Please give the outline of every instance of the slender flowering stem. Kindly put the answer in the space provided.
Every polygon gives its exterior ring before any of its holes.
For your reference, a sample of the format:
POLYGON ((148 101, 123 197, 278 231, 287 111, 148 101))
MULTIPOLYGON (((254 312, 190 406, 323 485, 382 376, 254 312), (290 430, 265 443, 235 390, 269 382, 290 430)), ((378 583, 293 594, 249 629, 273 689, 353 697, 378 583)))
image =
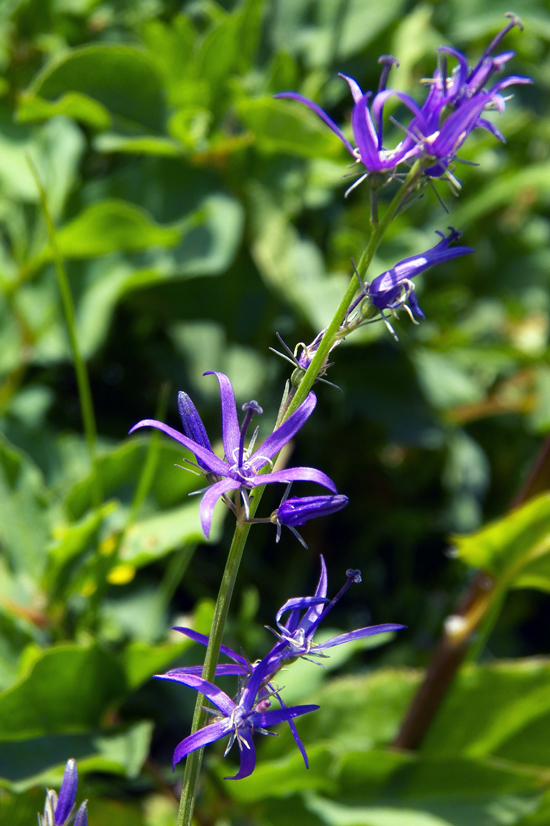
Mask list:
MULTIPOLYGON (((224 628, 239 567, 250 527, 250 523, 236 525, 214 611, 214 615, 202 675, 203 679, 212 682, 215 675, 224 628)), ((278 423, 280 427, 306 399, 336 339, 342 323, 357 291, 357 280, 354 276, 344 295, 311 363, 304 375, 291 402, 278 423)), ((358 271, 360 278, 364 278, 386 230, 418 182, 422 169, 421 163, 417 161, 390 203, 381 221, 374 225, 368 244, 359 262, 358 271)), ((191 826, 202 759, 203 749, 190 752, 186 760, 177 826, 191 826)), ((202 708, 204 697, 199 693, 196 703, 191 732, 195 733, 206 724, 207 714, 202 708)), ((250 504, 249 518, 253 518, 262 497, 264 486, 254 488, 254 494, 250 504)), ((259 473, 267 473, 270 469, 267 464, 259 473)))
MULTIPOLYGON (((357 278, 353 276, 331 322, 328 326, 315 354, 280 422, 284 422, 304 401, 311 389, 336 340, 343 321, 357 291, 357 278)), ((373 225, 371 235, 357 267, 357 271, 360 279, 364 280, 375 253, 387 229, 403 204, 414 189, 420 177, 422 170, 422 161, 417 161, 408 173, 407 177, 393 198, 380 222, 373 225)))
POLYGON ((100 507, 102 500, 102 492, 97 463, 96 448, 97 431, 93 406, 91 390, 86 365, 79 348, 76 329, 76 316, 70 286, 57 240, 56 232, 52 216, 48 204, 46 194, 33 161, 27 156, 28 164, 38 189, 52 252, 72 353, 84 430, 90 461, 92 473, 92 490, 94 507, 100 507))

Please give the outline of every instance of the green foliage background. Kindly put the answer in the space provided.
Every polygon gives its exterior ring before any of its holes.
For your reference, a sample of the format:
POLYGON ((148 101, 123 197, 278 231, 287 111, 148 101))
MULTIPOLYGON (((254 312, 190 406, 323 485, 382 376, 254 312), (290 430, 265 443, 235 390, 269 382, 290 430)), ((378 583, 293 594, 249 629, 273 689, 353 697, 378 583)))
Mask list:
MULTIPOLYGON (((289 345, 310 341, 329 320, 367 236, 368 206, 364 187, 343 198, 347 154, 339 142, 306 108, 271 96, 289 88, 315 98, 341 124, 350 114, 350 97, 339 70, 376 89, 379 55, 392 52, 401 60, 390 84, 417 95, 418 80, 433 73, 436 46, 451 43, 475 59, 502 24, 507 1, 250 0, 217 4, 211 0, 4 0, 0 11, 0 821, 14 825, 32 823, 47 784, 58 784, 66 758, 77 757, 92 826, 164 826, 175 822, 170 753, 189 728, 193 697, 185 689, 149 679, 171 665, 200 662, 203 653, 167 630, 183 618, 206 633, 232 527, 220 508, 209 545, 200 532, 195 478, 178 470, 183 451, 166 440, 125 433, 138 419, 157 415, 177 427, 176 390, 185 389, 194 397, 213 439, 220 429, 219 393, 204 369, 227 371, 241 403, 255 397, 264 407, 263 435, 274 422, 288 366, 268 351, 278 331, 289 345), (105 503, 96 506, 74 375, 46 227, 28 156, 44 185, 76 304, 79 343, 88 363, 99 431, 98 470, 105 503)), ((550 370, 548 358, 550 11, 543 0, 523 0, 515 5, 526 31, 510 33, 506 46, 517 50, 512 71, 534 77, 535 87, 519 87, 499 122, 508 144, 479 131, 464 148, 463 157, 481 165, 459 167, 464 190, 458 202, 443 188, 449 217, 431 192, 394 224, 376 259, 374 275, 435 243, 434 229, 456 226, 476 253, 425 273, 416 284, 428 320, 415 328, 403 317, 397 345, 379 323, 339 346, 330 375, 343 392, 319 385, 319 406, 294 446, 293 464, 318 465, 351 497, 347 510, 304 527, 308 553, 288 534, 275 546, 273 530, 262 525, 251 532, 226 641, 255 657, 266 652, 276 609, 288 598, 312 591, 321 552, 328 562, 330 589, 336 592, 348 566, 360 568, 364 578, 332 617, 340 630, 389 620, 409 625, 397 640, 368 653, 352 646, 333 655, 326 672, 302 661, 287 675, 287 698, 321 703, 321 710, 300 722, 312 767, 306 772, 287 732, 260 745, 260 764, 250 780, 225 784, 228 762, 210 748, 198 809, 199 823, 321 826, 544 826, 550 822, 550 621, 548 617, 550 506, 547 496, 478 535, 478 528, 506 512, 550 428, 550 370), (466 664, 418 755, 388 749, 445 619, 473 573, 481 565, 502 581, 503 608, 479 661, 466 664)), ((267 491, 261 508, 269 515, 279 492, 267 491)))

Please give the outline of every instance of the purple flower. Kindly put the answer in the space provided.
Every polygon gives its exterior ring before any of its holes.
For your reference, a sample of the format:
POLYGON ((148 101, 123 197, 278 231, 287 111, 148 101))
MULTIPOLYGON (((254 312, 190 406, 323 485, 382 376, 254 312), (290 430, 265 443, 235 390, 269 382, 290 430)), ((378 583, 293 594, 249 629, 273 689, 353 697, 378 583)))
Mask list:
MULTIPOLYGON (((58 796, 54 790, 47 790, 43 817, 38 813, 38 820, 39 826, 66 826, 71 818, 75 802, 78 783, 78 773, 75 759, 69 759, 66 765, 60 790, 58 796)), ((86 801, 79 808, 76 814, 73 826, 87 826, 87 816, 86 801)))
POLYGON ((516 52, 508 51, 492 57, 491 54, 511 28, 518 26, 522 29, 521 21, 510 13, 511 21, 497 34, 475 66, 471 69, 464 54, 450 47, 439 47, 438 52, 444 56, 430 83, 430 90, 418 116, 414 118, 409 127, 409 141, 417 139, 426 155, 439 161, 433 166, 425 170, 428 176, 437 177, 448 171, 448 165, 473 129, 485 128, 501 141, 506 140, 494 124, 482 117, 483 111, 491 109, 503 112, 507 100, 499 93, 510 85, 533 83, 531 78, 512 75, 504 78, 487 90, 483 87, 495 73, 500 72, 516 52), (457 65, 449 77, 447 73, 447 54, 457 59, 457 65), (447 108, 451 113, 443 120, 447 108))
POLYGON ((214 506, 219 499, 232 491, 240 491, 246 510, 248 506, 248 491, 258 486, 273 482, 313 481, 336 493, 336 488, 331 479, 319 470, 308 467, 301 467, 261 473, 267 465, 273 466, 273 460, 279 452, 305 423, 315 408, 316 400, 314 393, 310 393, 302 405, 277 429, 266 439, 258 450, 252 453, 257 430, 245 450, 246 433, 254 413, 261 414, 262 410, 255 401, 243 405, 245 416, 241 427, 238 421, 234 392, 229 378, 223 373, 209 371, 204 375, 216 375, 220 386, 222 411, 222 434, 225 458, 221 459, 213 452, 200 416, 187 394, 180 393, 178 399, 185 435, 159 421, 146 419, 136 424, 129 432, 142 427, 155 427, 181 443, 195 455, 197 469, 205 473, 210 486, 206 489, 200 505, 201 522, 205 537, 209 536, 214 506))
POLYGON ((366 294, 374 306, 382 313, 386 310, 395 310, 402 306, 408 309, 406 302, 408 301, 413 313, 420 318, 424 318, 424 314, 418 305, 414 290, 414 285, 411 279, 433 265, 467 254, 474 252, 473 248, 465 246, 457 246, 450 248, 450 244, 456 241, 462 234, 450 227, 448 237, 438 231, 442 239, 438 244, 420 255, 408 257, 400 262, 391 269, 376 277, 371 283, 366 285, 366 294))
POLYGON ((348 83, 354 102, 352 114, 352 125, 356 148, 354 148, 331 118, 315 103, 295 92, 283 92, 274 96, 278 98, 289 98, 297 100, 312 109, 329 127, 339 138, 354 158, 365 166, 367 171, 354 185, 359 184, 369 173, 384 173, 393 171, 402 162, 418 153, 417 146, 406 139, 391 150, 384 149, 383 124, 383 108, 388 99, 393 96, 399 98, 412 112, 416 116, 420 116, 420 109, 414 100, 405 93, 385 88, 387 76, 391 65, 398 64, 394 57, 384 56, 378 61, 386 64, 383 69, 378 92, 371 101, 372 92, 364 93, 354 79, 345 75, 340 75, 348 83))
POLYGON ((317 496, 284 498, 278 508, 272 515, 271 519, 277 526, 277 533, 276 542, 280 540, 281 526, 285 525, 291 530, 303 545, 307 548, 302 538, 295 529, 296 526, 301 526, 311 519, 337 512, 347 505, 350 499, 344 495, 338 494, 330 496, 324 495, 317 496))
POLYGON ((402 630, 405 626, 393 623, 389 623, 361 628, 329 639, 321 643, 314 644, 313 637, 320 623, 353 583, 361 583, 360 571, 349 569, 346 573, 346 582, 334 598, 329 601, 326 596, 327 590, 327 579, 326 568, 323 556, 321 556, 321 573, 314 597, 289 599, 280 609, 276 617, 278 632, 273 631, 280 641, 272 650, 267 658, 270 672, 277 671, 286 664, 298 658, 315 656, 323 658, 325 650, 344 643, 390 631, 402 630), (289 617, 283 625, 281 621, 284 615, 290 611, 289 617))
POLYGON ((212 683, 182 669, 157 676, 161 679, 177 681, 202 693, 217 707, 219 713, 211 711, 214 716, 213 722, 181 741, 175 749, 173 757, 173 767, 184 757, 195 750, 230 735, 230 739, 225 755, 236 740, 238 745, 240 756, 240 767, 237 774, 227 779, 237 780, 247 777, 254 771, 256 759, 253 737, 254 730, 265 735, 274 734, 265 728, 286 721, 292 721, 295 717, 319 709, 318 705, 309 705, 286 707, 276 710, 268 710, 271 703, 267 692, 261 692, 262 684, 265 680, 268 662, 266 658, 252 668, 252 673, 239 693, 237 703, 212 683))

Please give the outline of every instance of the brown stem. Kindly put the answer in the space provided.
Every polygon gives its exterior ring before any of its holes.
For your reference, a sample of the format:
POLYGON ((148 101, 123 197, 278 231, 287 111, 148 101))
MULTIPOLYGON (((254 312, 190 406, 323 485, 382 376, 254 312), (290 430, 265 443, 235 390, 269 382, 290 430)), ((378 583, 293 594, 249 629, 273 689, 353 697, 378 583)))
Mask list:
MULTIPOLYGON (((486 572, 479 570, 455 613, 446 620, 443 636, 436 647, 432 660, 427 669, 425 677, 407 712, 398 735, 393 744, 396 748, 414 750, 419 747, 451 685, 471 643, 472 637, 487 612, 496 583, 486 572)), ((550 436, 544 442, 526 479, 512 503, 510 510, 515 509, 543 490, 550 488, 550 436)))

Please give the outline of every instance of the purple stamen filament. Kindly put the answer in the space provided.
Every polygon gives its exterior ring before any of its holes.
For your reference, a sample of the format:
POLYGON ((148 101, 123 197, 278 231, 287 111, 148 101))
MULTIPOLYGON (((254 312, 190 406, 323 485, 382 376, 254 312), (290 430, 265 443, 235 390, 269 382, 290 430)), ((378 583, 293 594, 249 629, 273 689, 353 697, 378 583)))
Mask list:
POLYGON ((361 582, 361 578, 360 571, 353 569, 349 569, 346 573, 347 579, 343 586, 322 612, 317 621, 312 624, 305 634, 305 638, 312 636, 320 623, 332 608, 341 598, 349 588, 352 583, 357 583, 361 582))

